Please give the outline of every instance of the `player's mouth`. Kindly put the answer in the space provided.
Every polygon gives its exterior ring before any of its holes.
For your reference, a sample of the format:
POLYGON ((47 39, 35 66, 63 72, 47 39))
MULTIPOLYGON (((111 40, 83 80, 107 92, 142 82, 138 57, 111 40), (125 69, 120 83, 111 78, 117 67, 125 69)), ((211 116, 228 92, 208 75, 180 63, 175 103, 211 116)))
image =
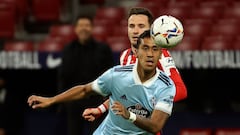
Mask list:
POLYGON ((135 36, 131 38, 135 41, 137 41, 138 37, 139 36, 135 36))
POLYGON ((148 66, 153 66, 154 62, 151 60, 147 60, 146 63, 148 66))

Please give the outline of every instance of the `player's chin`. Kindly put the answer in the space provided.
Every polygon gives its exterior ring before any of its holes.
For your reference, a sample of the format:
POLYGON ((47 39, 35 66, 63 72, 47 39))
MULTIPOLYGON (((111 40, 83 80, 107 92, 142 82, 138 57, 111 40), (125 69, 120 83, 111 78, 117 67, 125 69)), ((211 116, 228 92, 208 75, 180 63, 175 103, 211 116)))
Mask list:
POLYGON ((131 40, 131 44, 134 45, 138 44, 137 43, 137 39, 133 38, 131 40))
POLYGON ((153 72, 151 71, 155 70, 156 67, 153 65, 146 65, 144 68, 145 71, 148 72, 153 72))

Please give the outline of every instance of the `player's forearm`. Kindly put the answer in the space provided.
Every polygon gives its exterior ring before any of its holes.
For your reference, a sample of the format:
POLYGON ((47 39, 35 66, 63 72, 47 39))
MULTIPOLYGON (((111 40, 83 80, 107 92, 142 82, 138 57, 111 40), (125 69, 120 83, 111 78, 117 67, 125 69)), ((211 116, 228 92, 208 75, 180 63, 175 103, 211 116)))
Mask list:
POLYGON ((130 111, 129 118, 130 121, 134 121, 133 123, 140 128, 141 128, 147 131, 155 134, 162 130, 163 127, 167 120, 169 116, 170 115, 162 111, 158 110, 154 110, 151 116, 151 118, 148 118, 142 117, 131 112, 130 111))
POLYGON ((70 101, 84 98, 90 91, 90 90, 89 86, 85 85, 81 85, 73 87, 68 90, 53 97, 52 100, 53 103, 57 103, 70 101))
POLYGON ((163 126, 163 123, 161 121, 159 122, 154 121, 151 119, 138 116, 137 117, 137 118, 135 122, 133 123, 140 128, 152 133, 156 134, 157 132, 158 134, 159 130, 160 132, 163 126))
POLYGON ((109 108, 109 104, 110 100, 108 99, 103 103, 107 108, 108 109, 109 108))

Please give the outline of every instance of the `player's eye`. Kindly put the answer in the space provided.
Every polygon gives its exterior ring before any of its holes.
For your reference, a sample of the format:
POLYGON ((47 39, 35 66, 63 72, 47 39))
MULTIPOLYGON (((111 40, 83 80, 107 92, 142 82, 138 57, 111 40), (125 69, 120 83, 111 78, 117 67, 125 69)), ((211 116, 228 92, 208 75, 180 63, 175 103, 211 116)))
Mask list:
POLYGON ((154 51, 158 51, 160 49, 156 47, 153 47, 152 50, 154 51))
POLYGON ((139 24, 139 28, 145 28, 145 25, 143 24, 139 24))
POLYGON ((149 48, 147 46, 143 46, 143 50, 147 51, 149 48))
POLYGON ((129 24, 129 28, 134 28, 136 26, 133 24, 129 24))

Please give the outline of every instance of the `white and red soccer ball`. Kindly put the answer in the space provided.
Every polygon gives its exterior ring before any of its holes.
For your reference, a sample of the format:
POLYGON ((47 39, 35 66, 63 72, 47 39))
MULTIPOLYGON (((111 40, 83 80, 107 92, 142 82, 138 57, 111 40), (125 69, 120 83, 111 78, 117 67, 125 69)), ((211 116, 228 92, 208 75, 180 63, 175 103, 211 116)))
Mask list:
POLYGON ((184 34, 184 29, 182 23, 176 18, 172 16, 168 15, 164 15, 160 16, 156 19, 154 21, 151 27, 151 35, 154 40, 155 44, 163 48, 172 48, 176 46, 182 41, 184 34))

